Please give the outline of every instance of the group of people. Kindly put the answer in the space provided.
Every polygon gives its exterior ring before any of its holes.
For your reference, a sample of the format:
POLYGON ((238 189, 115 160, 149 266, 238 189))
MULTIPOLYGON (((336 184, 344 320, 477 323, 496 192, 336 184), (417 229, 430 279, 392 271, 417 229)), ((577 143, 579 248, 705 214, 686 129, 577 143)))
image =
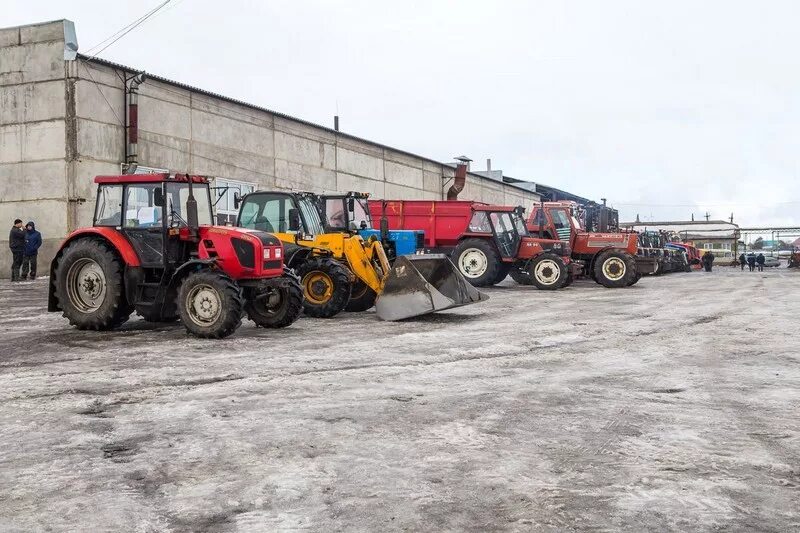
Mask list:
POLYGON ((766 259, 764 255, 760 253, 756 256, 752 254, 746 256, 743 252, 739 257, 739 262, 741 266, 741 270, 743 271, 746 264, 749 268, 749 271, 753 271, 757 268, 758 271, 763 271, 766 259))
POLYGON ((11 278, 14 282, 28 279, 35 280, 37 273, 37 263, 38 251, 42 243, 42 237, 40 232, 36 230, 34 222, 30 220, 24 227, 21 219, 16 219, 11 229, 9 240, 9 245, 12 255, 11 278))

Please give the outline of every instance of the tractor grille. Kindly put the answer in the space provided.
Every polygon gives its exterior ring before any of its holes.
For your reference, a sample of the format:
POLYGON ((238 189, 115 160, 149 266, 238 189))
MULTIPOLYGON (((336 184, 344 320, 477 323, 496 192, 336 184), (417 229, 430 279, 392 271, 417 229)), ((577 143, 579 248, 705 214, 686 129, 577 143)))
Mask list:
POLYGON ((266 270, 272 270, 277 269, 282 267, 282 261, 278 260, 273 260, 269 261, 264 261, 263 265, 263 269, 266 270))
POLYGON ((557 228, 556 231, 558 235, 559 240, 566 242, 570 242, 570 235, 571 231, 569 227, 564 227, 566 228, 557 228))
POLYGON ((253 244, 243 239, 233 237, 232 240, 232 244, 240 264, 244 267, 249 268, 255 268, 255 250, 253 244))

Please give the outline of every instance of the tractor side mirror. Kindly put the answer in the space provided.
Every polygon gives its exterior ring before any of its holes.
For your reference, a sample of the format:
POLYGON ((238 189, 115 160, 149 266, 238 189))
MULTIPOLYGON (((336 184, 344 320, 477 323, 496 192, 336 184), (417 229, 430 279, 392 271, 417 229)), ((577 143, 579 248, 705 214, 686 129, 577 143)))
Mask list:
POLYGON ((348 212, 354 212, 355 206, 355 202, 354 198, 351 197, 347 199, 347 208, 348 212))
POLYGON ((301 222, 299 210, 295 208, 289 209, 289 231, 300 231, 301 222))
POLYGON ((238 210, 241 203, 241 197, 239 193, 240 192, 234 192, 233 197, 234 208, 238 210))
POLYGON ((160 187, 158 187, 153 190, 153 202, 154 206, 164 207, 164 200, 163 189, 160 187))

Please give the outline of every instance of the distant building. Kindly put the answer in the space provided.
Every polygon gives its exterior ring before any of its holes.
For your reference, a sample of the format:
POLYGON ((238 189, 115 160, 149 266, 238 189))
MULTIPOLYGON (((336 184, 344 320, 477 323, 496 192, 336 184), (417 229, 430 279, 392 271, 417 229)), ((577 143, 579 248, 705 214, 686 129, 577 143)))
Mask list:
POLYGON ((739 225, 726 221, 712 220, 710 221, 674 221, 652 222, 623 222, 619 226, 639 231, 667 231, 677 234, 681 241, 694 246, 699 249, 711 251, 716 257, 734 258, 738 253, 739 225))

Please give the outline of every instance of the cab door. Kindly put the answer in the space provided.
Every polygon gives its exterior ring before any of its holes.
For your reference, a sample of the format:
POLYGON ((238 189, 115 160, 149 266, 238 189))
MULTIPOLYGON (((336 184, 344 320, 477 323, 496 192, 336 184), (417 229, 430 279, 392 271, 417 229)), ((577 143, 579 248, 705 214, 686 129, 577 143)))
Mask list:
POLYGON ((123 207, 122 233, 126 236, 139 257, 142 266, 146 268, 163 268, 165 264, 164 255, 164 236, 166 229, 163 205, 157 205, 156 199, 163 199, 163 183, 158 183, 128 184, 125 189, 123 207))

